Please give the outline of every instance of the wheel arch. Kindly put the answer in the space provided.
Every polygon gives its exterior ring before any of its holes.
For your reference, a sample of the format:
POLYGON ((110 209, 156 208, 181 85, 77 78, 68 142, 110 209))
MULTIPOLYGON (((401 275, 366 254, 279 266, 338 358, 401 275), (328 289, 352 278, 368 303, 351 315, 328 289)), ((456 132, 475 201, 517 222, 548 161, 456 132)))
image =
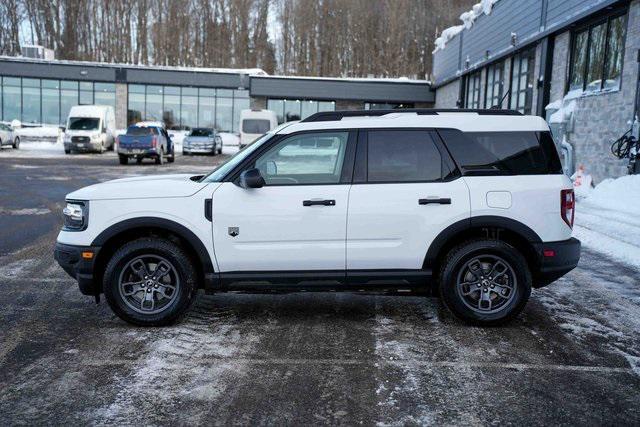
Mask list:
POLYGON ((180 244, 187 252, 193 260, 199 276, 198 281, 200 287, 208 288, 213 286, 215 272, 211 258, 203 242, 190 230, 184 226, 174 221, 162 218, 152 217, 139 217, 125 220, 115 224, 102 231, 92 242, 91 246, 100 247, 94 266, 94 272, 95 283, 100 286, 106 265, 113 254, 123 243, 142 237, 157 237, 166 238, 180 244))
POLYGON ((536 250, 534 245, 542 242, 540 236, 528 226, 514 219, 498 216, 478 216, 456 222, 452 224, 439 233, 430 245, 423 262, 423 269, 432 269, 434 273, 440 270, 442 260, 451 249, 469 239, 480 237, 505 241, 518 249, 526 259, 532 274, 537 270, 539 262, 536 250))

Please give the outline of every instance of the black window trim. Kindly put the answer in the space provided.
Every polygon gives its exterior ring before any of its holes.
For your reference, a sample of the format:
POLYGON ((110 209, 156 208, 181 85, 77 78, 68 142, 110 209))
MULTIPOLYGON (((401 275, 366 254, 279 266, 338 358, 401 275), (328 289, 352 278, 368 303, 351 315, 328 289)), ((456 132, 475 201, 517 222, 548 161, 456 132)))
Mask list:
POLYGON ((266 152, 275 145, 291 137, 307 134, 328 133, 348 133, 347 144, 339 182, 335 183, 308 183, 286 184, 273 184, 265 185, 265 187, 286 187, 330 185, 350 185, 352 182, 358 129, 345 128, 341 129, 321 129, 307 130, 284 134, 277 134, 264 144, 247 158, 228 173, 220 182, 231 182, 237 185, 239 181, 240 174, 254 165, 257 158, 266 152))
POLYGON ((571 78, 573 74, 575 54, 575 44, 578 35, 586 31, 587 35, 587 40, 585 64, 582 74, 582 92, 586 91, 588 67, 590 59, 591 35, 591 31, 596 27, 602 24, 606 24, 605 31, 605 43, 602 69, 600 71, 601 82, 600 89, 593 91, 595 93, 607 93, 613 91, 619 91, 622 86, 622 82, 624 71, 624 60, 628 28, 628 6, 612 10, 604 16, 598 16, 576 27, 572 30, 570 35, 569 68, 565 82, 564 94, 566 95, 570 90, 571 78), (605 76, 609 51, 609 40, 611 25, 611 21, 620 17, 624 17, 624 34, 621 49, 621 55, 620 86, 616 89, 604 91, 605 76))
POLYGON ((372 184, 381 185, 393 184, 391 185, 419 183, 444 183, 453 181, 461 177, 461 174, 449 152, 444 145, 441 138, 437 132, 437 128, 427 127, 376 127, 372 128, 359 128, 358 143, 356 150, 355 162, 352 185, 372 184), (445 165, 452 171, 449 174, 436 180, 391 181, 368 181, 368 133, 374 131, 424 131, 428 132, 445 165))

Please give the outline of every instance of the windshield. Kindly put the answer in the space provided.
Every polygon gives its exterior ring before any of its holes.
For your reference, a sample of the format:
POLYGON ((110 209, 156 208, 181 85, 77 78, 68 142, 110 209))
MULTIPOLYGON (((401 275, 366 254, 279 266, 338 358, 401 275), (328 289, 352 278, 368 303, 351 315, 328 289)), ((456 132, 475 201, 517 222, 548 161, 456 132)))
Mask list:
POLYGON ((202 178, 201 182, 219 182, 235 167, 239 164, 249 155, 267 141, 275 134, 272 133, 268 133, 244 148, 220 165, 209 174, 202 178))
POLYGON ((146 127, 130 126, 127 130, 127 135, 134 136, 143 136, 153 134, 157 134, 157 132, 155 128, 146 127))
POLYGON ((68 130, 96 130, 99 128, 100 118, 78 117, 71 117, 69 119, 69 123, 68 130))
POLYGON ((213 130, 208 128, 197 128, 193 129, 189 135, 189 136, 198 137, 204 137, 211 136, 213 132, 213 130))
POLYGON ((262 119, 244 119, 242 125, 242 132, 250 134, 264 134, 270 130, 270 121, 262 119))

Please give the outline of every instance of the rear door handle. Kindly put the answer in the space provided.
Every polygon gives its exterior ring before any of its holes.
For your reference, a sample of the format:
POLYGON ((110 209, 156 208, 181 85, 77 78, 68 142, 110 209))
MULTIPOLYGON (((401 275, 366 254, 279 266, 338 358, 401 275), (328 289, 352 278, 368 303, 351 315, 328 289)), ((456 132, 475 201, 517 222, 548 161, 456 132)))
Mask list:
POLYGON ((303 202, 303 206, 313 206, 317 205, 322 206, 335 206, 337 201, 333 200, 304 200, 303 202))
POLYGON ((451 204, 451 199, 449 198, 422 198, 424 199, 419 199, 419 205, 438 204, 451 204))

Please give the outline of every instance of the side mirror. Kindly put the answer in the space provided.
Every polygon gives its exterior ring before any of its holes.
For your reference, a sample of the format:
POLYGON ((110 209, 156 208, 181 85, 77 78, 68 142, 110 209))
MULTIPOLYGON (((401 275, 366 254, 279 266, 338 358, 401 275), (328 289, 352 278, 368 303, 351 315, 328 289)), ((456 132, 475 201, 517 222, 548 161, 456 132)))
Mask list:
POLYGON ((265 181, 260 172, 258 168, 254 168, 245 171, 241 173, 239 180, 239 184, 242 188, 246 189, 253 188, 260 188, 265 185, 265 181))

